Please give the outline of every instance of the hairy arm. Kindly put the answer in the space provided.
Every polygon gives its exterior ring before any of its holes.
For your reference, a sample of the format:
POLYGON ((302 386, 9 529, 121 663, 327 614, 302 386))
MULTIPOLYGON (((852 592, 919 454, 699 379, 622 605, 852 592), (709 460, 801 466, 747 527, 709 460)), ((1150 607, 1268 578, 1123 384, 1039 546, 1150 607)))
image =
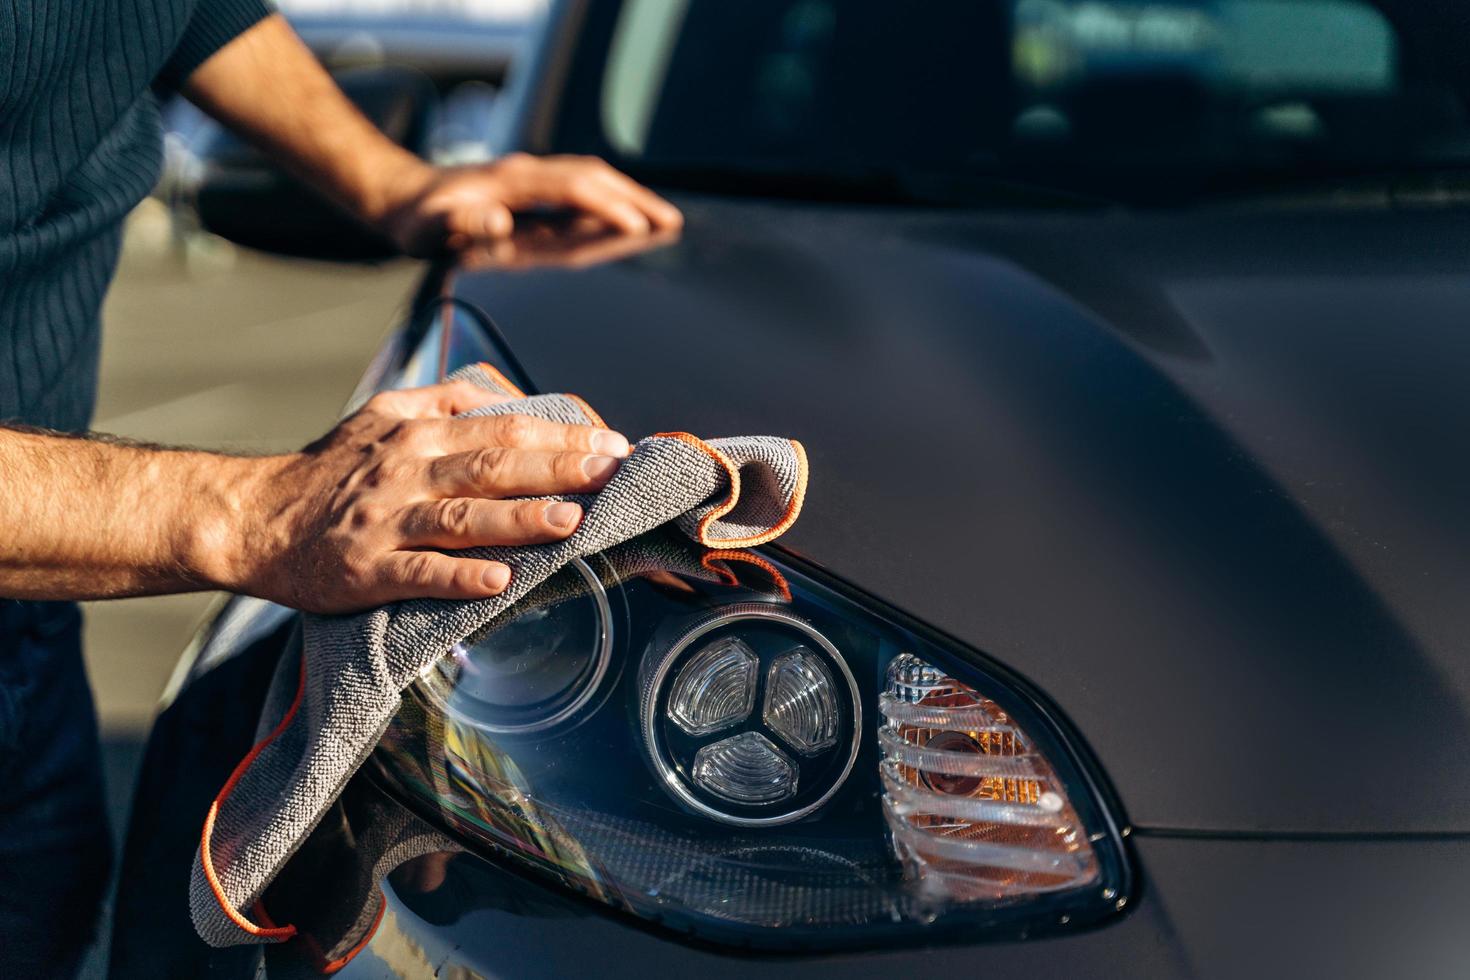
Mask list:
POLYGON ((553 423, 518 415, 464 419, 450 417, 500 398, 463 382, 380 394, 326 436, 296 454, 247 458, 0 427, 0 597, 29 599, 89 599, 218 588, 257 596, 309 611, 346 612, 412 596, 464 599, 496 595, 509 583, 510 569, 501 563, 443 554, 441 549, 544 543, 571 535, 582 517, 578 505, 520 498, 596 491, 604 486, 628 451, 627 439, 606 429, 553 423))
POLYGON ((109 440, 62 436, 36 431, 0 429, 0 553, 0 596, 29 599, 98 598, 228 587, 228 537, 244 523, 247 504, 265 466, 262 460, 124 444, 109 440))
POLYGON ((385 137, 352 105, 282 17, 275 14, 259 22, 207 59, 184 83, 185 96, 248 139, 372 227, 378 228, 412 254, 426 254, 445 247, 460 249, 510 234, 514 212, 538 205, 570 208, 584 213, 621 232, 638 234, 678 228, 683 220, 675 207, 597 159, 578 157, 531 158, 517 153, 490 164, 448 169, 433 167, 385 137))

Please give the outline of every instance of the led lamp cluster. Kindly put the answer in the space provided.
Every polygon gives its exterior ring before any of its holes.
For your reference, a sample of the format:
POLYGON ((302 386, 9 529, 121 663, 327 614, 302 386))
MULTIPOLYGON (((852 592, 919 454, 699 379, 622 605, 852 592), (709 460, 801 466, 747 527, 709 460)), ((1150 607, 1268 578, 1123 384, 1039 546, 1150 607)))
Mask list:
POLYGON ((780 609, 742 603, 700 621, 658 657, 643 691, 643 726, 651 758, 670 792, 699 813, 721 821, 749 826, 774 825, 798 819, 828 800, 849 775, 859 744, 861 710, 855 682, 838 649, 809 623, 780 609))

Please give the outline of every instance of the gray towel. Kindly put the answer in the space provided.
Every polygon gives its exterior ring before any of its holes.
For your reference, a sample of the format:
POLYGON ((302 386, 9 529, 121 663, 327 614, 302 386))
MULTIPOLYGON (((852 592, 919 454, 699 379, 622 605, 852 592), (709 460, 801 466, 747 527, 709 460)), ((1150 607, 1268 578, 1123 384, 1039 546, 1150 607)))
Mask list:
MULTIPOLYGON (((664 433, 640 440, 607 486, 595 496, 571 497, 586 508, 580 528, 565 541, 529 547, 472 549, 465 554, 505 562, 513 570, 510 585, 499 597, 473 601, 409 600, 352 616, 305 616, 300 676, 294 699, 277 724, 240 763, 209 808, 189 884, 191 914, 199 935, 213 946, 280 941, 296 934, 293 925, 271 923, 257 903, 261 894, 314 827, 373 748, 400 703, 400 692, 464 637, 476 631, 573 558, 596 553, 670 521, 706 548, 742 548, 761 544, 783 533, 799 516, 808 472, 803 448, 793 440, 768 436, 702 440, 685 433, 664 433)), ((478 409, 468 415, 524 414, 568 423, 603 424, 592 409, 576 396, 538 394, 478 409)), ((453 375, 516 397, 520 393, 488 366, 473 366, 453 375)))
MULTIPOLYGON (((464 849, 456 842, 375 791, 354 792, 350 784, 264 895, 264 907, 278 911, 279 904, 299 911, 297 941, 319 972, 333 973, 360 952, 380 923, 386 903, 379 883, 404 863, 435 852, 445 856, 464 849), (323 868, 332 868, 332 878, 322 879, 323 868)), ((589 858, 574 839, 533 802, 535 790, 485 735, 431 706, 432 699, 408 694, 375 750, 375 757, 392 756, 392 767, 450 796, 469 797, 496 811, 496 821, 521 828, 516 832, 576 867, 585 867, 589 858), (465 759, 450 745, 475 747, 476 760, 465 759)), ((671 573, 680 581, 718 582, 778 601, 791 598, 781 572, 749 551, 710 551, 681 536, 656 530, 597 554, 587 565, 607 589, 640 577, 671 573)), ((587 578, 565 566, 463 642, 477 642, 531 611, 555 606, 590 592, 587 578)), ((280 658, 257 740, 275 726, 293 699, 299 668, 301 643, 292 643, 280 658)), ((602 876, 593 869, 582 886, 594 888, 602 876)))

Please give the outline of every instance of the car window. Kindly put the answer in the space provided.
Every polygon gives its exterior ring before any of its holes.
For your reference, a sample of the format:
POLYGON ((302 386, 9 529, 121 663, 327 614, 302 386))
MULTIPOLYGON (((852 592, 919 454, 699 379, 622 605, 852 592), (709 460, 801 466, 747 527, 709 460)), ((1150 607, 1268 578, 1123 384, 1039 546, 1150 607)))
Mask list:
POLYGON ((1124 198, 1162 182, 1190 188, 1218 181, 1458 166, 1470 155, 1466 60, 1454 54, 1470 40, 1464 17, 1440 0, 979 0, 970 3, 914 6, 875 0, 625 0, 586 44, 603 49, 571 97, 596 101, 592 112, 569 111, 562 137, 582 150, 602 151, 633 171, 824 174, 892 178, 934 176, 1038 180, 1124 198))

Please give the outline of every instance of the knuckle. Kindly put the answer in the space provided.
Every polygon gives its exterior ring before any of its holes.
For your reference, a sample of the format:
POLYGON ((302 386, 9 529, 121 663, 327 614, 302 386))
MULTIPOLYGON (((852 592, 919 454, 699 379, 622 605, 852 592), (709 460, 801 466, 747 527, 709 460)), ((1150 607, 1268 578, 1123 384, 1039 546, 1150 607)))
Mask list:
POLYGON ((379 462, 375 469, 377 485, 382 486, 390 486, 407 481, 414 473, 416 468, 403 459, 396 457, 390 457, 379 462))
POLYGON ((436 507, 435 520, 439 530, 458 538, 467 537, 471 531, 474 511, 472 500, 467 498, 455 498, 441 501, 436 507))
POLYGON ((465 379, 457 379, 453 381, 446 382, 444 386, 446 391, 456 393, 462 399, 472 398, 483 393, 485 389, 465 379))
POLYGON ((517 445, 529 441, 533 436, 536 426, 532 419, 527 416, 518 414, 499 415, 495 428, 495 433, 501 443, 505 445, 517 445))
POLYGON ((370 397, 363 405, 363 410, 382 413, 390 410, 394 402, 393 392, 380 392, 370 397))
POLYGON ((404 577, 409 583, 421 586, 431 585, 435 577, 435 568, 434 555, 429 552, 420 552, 410 555, 403 563, 404 577))
POLYGON ((343 584, 350 592, 361 592, 375 585, 374 565, 365 554, 357 554, 349 553, 343 557, 339 572, 343 584))
POLYGON ((428 447, 431 442, 434 429, 432 422, 425 420, 408 420, 398 424, 389 436, 397 447, 412 453, 416 453, 428 447))
POLYGON ((512 514, 512 524, 517 532, 523 534, 536 534, 544 532, 549 526, 546 517, 546 504, 541 501, 524 501, 516 504, 512 514))
POLYGON ((388 516, 387 508, 381 505, 369 502, 360 502, 350 507, 347 513, 347 525, 354 531, 361 531, 381 525, 388 516))
POLYGON ((505 481, 511 461, 511 451, 504 447, 492 447, 476 451, 471 457, 468 464, 468 473, 470 481, 473 485, 483 488, 492 488, 505 481))
POLYGON ((383 441, 394 446, 405 446, 412 437, 416 427, 413 422, 404 420, 396 423, 384 433, 383 441))
POLYGON ((400 475, 400 468, 397 462, 391 458, 382 458, 372 463, 363 475, 360 485, 372 488, 378 488, 396 482, 400 475))
POLYGON ((451 583, 453 588, 462 593, 472 593, 476 591, 477 579, 477 572, 472 562, 458 562, 451 574, 451 583))

